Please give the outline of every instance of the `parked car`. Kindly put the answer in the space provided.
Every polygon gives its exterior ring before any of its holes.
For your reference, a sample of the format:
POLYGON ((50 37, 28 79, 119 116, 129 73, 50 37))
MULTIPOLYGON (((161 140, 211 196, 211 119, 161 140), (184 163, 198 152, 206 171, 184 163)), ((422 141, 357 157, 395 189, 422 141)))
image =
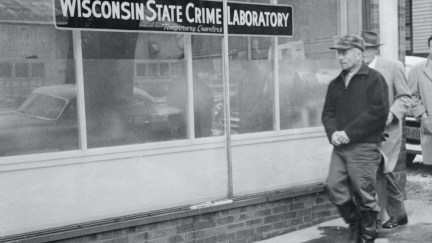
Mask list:
MULTIPOLYGON (((416 156, 421 154, 420 135, 420 121, 414 118, 410 110, 407 115, 405 124, 406 144, 406 159, 407 163, 412 163, 416 156)), ((405 56, 405 66, 407 74, 408 75, 412 68, 416 65, 427 60, 423 57, 411 56, 405 56)))
POLYGON ((411 71, 412 67, 424 61, 426 61, 426 58, 417 56, 405 56, 405 65, 407 75, 411 71))
MULTIPOLYGON (((78 149, 79 145, 78 136, 78 118, 75 85, 67 84, 65 85, 46 86, 34 89, 18 109, 12 112, 4 112, 0 114, 0 156, 78 149)), ((145 142, 151 140, 163 140, 157 137, 161 133, 170 133, 176 128, 172 121, 182 121, 174 117, 182 115, 182 111, 176 107, 170 106, 163 102, 158 102, 145 91, 135 88, 133 89, 133 99, 120 97, 123 105, 122 110, 124 119, 116 122, 134 130, 129 133, 121 131, 117 137, 106 139, 105 131, 101 131, 101 120, 93 121, 87 118, 88 143, 90 147, 117 145, 121 144, 125 141, 132 141, 121 136, 129 136, 132 132, 135 137, 135 142, 145 142)), ((110 117, 119 117, 114 115, 110 117)))
POLYGON ((417 155, 421 154, 420 135, 420 121, 415 119, 411 116, 407 116, 406 119, 405 127, 406 141, 406 162, 408 163, 412 163, 417 155))

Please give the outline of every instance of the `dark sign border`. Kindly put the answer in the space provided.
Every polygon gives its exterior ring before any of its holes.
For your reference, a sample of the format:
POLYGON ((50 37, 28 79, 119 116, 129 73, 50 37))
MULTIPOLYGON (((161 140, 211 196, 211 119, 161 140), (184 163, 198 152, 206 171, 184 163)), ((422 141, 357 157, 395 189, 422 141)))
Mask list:
MULTIPOLYGON (((228 34, 233 35, 250 35, 273 36, 293 36, 293 7, 289 5, 276 5, 248 3, 232 2, 228 2, 229 13, 228 26, 228 34), (253 12, 255 16, 255 21, 260 20, 259 24, 269 25, 270 22, 275 23, 275 20, 287 24, 287 26, 255 26, 233 25, 233 23, 240 23, 233 21, 234 15, 234 11, 237 11, 237 17, 241 11, 246 14, 248 23, 252 22, 251 18, 253 12), (278 13, 289 13, 288 18, 281 19, 281 16, 287 17, 278 13), (271 12, 276 14, 270 16, 271 12), (264 18, 265 22, 261 22, 264 18)), ((53 0, 54 4, 54 24, 56 28, 64 30, 78 29, 82 30, 99 31, 144 32, 184 33, 214 35, 223 35, 223 13, 222 14, 222 20, 221 24, 205 24, 189 23, 185 24, 176 22, 155 22, 132 20, 106 20, 93 18, 63 17, 60 4, 60 0, 53 0)), ((200 8, 213 8, 222 10, 223 6, 222 2, 191 0, 186 1, 170 0, 156 0, 156 4, 173 5, 181 5, 185 9, 186 4, 192 3, 200 8)), ((127 2, 141 2, 145 4, 149 0, 130 0, 127 2)), ((99 0, 102 2, 108 0, 99 0)))

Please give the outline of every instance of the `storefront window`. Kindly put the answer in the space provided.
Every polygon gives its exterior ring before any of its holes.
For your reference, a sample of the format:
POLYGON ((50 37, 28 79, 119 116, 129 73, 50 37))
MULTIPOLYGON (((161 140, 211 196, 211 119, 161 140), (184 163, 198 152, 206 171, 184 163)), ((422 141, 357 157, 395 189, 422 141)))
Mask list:
POLYGON ((336 59, 326 59, 322 60, 299 60, 295 61, 283 60, 279 62, 279 70, 280 80, 279 84, 280 90, 280 109, 281 129, 290 129, 314 127, 318 127, 322 126, 321 117, 322 109, 328 84, 332 79, 336 77, 339 71, 336 59))
POLYGON ((225 115, 224 110, 224 106, 222 62, 222 38, 218 37, 199 35, 192 36, 191 42, 192 48, 192 57, 193 61, 192 65, 193 79, 194 114, 195 138, 223 135, 224 133, 224 119, 225 115))
POLYGON ((46 23, 52 19, 51 13, 52 9, 48 8, 44 11, 39 12, 32 8, 32 2, 26 1, 11 2, 7 1, 3 7, 9 10, 0 16, 0 21, 13 22, 21 22, 22 24, 0 24, 1 35, 0 40, 2 53, 0 63, 0 156, 5 156, 71 150, 78 149, 78 134, 76 100, 76 90, 74 86, 67 85, 67 80, 73 82, 73 76, 68 76, 70 70, 74 70, 73 63, 73 57, 68 54, 71 43, 71 37, 70 32, 57 30, 50 24, 46 23))
POLYGON ((222 96, 221 38, 201 36, 191 38, 190 48, 185 49, 184 36, 178 34, 83 32, 82 40, 83 46, 84 76, 88 142, 89 148, 183 139, 190 138, 188 134, 189 117, 188 106, 188 78, 192 79, 195 133, 195 138, 223 135, 223 107, 218 110, 218 104, 223 103, 222 96))
POLYGON ((251 36, 230 38, 230 82, 238 86, 230 92, 237 97, 242 97, 240 90, 239 80, 243 80, 251 84, 245 87, 253 94, 247 97, 247 103, 232 103, 232 111, 239 111, 239 133, 247 133, 257 131, 269 131, 278 129, 272 125, 277 125, 273 117, 278 117, 274 112, 279 112, 281 130, 298 129, 295 134, 301 138, 292 139, 292 132, 286 132, 278 133, 277 138, 286 136, 287 140, 278 139, 271 133, 253 136, 233 137, 232 158, 233 184, 233 196, 241 196, 256 193, 260 193, 323 181, 328 171, 328 163, 323 163, 322 158, 327 158, 331 149, 323 133, 321 119, 321 113, 328 84, 340 71, 334 51, 329 50, 340 31, 339 27, 340 7, 337 0, 316 1, 312 0, 296 1, 292 0, 277 0, 270 3, 293 6, 294 32, 292 37, 272 37, 268 38, 251 36), (274 109, 274 90, 279 90, 279 111, 274 109), (243 56, 239 58, 236 51, 238 43, 247 43, 240 49, 247 50, 243 56), (251 122, 243 131, 242 122, 251 122), (252 65, 242 67, 241 62, 252 65), (278 87, 273 88, 274 83, 278 81, 278 87), (275 64, 278 68, 273 76, 275 64), (242 112, 248 116, 243 119, 242 112), (277 42, 276 49, 272 46, 277 42), (274 58, 277 52, 278 60, 274 58), (314 127, 318 129, 305 129, 314 127))
POLYGON ((187 96, 185 90, 179 90, 173 91, 172 82, 185 79, 184 59, 178 59, 182 52, 177 51, 178 56, 172 56, 171 46, 161 38, 156 37, 151 34, 123 33, 95 32, 83 32, 82 36, 83 50, 84 84, 86 111, 88 144, 89 148, 142 143, 152 141, 168 140, 185 138, 186 121, 184 114, 187 113, 185 101, 172 102, 172 93, 187 96))
POLYGON ((248 133, 268 131, 273 130, 274 94, 273 61, 268 59, 271 40, 270 38, 256 37, 230 37, 229 41, 230 67, 230 81, 233 87, 230 87, 231 105, 231 112, 232 133, 248 133))
POLYGON ((337 76, 340 69, 336 59, 334 51, 329 50, 338 34, 338 0, 330 0, 318 1, 310 0, 300 1, 280 0, 279 3, 291 5, 295 9, 294 22, 295 23, 294 34, 292 38, 279 38, 278 52, 279 58, 280 121, 281 129, 289 129, 315 127, 322 126, 321 119, 322 108, 328 83, 337 76), (322 16, 325 16, 326 21, 322 21, 322 16))

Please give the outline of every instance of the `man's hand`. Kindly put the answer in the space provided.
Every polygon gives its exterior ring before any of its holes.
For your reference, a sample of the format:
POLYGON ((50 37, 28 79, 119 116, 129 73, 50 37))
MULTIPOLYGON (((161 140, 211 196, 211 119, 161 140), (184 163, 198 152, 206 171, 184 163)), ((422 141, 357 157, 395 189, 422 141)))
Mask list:
POLYGON ((346 133, 344 132, 346 131, 342 131, 338 132, 340 133, 340 140, 343 144, 347 144, 351 141, 350 140, 346 133))
POLYGON ((388 126, 393 122, 394 118, 394 114, 391 112, 389 112, 388 117, 386 122, 386 126, 388 126))
POLYGON ((342 144, 341 143, 339 139, 339 132, 337 131, 332 134, 331 142, 334 146, 338 146, 342 144))
POLYGON ((333 133, 331 141, 334 146, 338 146, 342 144, 348 144, 350 141, 348 137, 344 131, 337 131, 333 133))

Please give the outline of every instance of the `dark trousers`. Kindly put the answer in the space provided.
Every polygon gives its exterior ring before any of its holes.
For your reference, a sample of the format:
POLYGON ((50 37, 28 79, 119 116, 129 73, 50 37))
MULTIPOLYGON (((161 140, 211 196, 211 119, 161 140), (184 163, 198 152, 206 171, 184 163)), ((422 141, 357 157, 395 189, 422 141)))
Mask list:
MULTIPOLYGON (((334 148, 331 159, 329 174, 326 184, 330 199, 338 208, 341 215, 345 221, 349 224, 352 232, 357 232, 358 238, 360 239, 373 241, 378 233, 378 225, 376 221, 379 208, 376 196, 376 176, 381 161, 380 144, 370 143, 361 143, 357 144, 352 144, 342 145, 334 148)), ((350 235, 352 241, 353 235, 350 235)), ((357 236, 354 236, 356 242, 357 236)))
POLYGON ((331 159, 329 174, 327 181, 327 189, 329 193, 330 199, 335 205, 342 205, 350 201, 355 200, 357 206, 359 211, 372 211, 379 212, 379 208, 376 197, 376 175, 380 164, 381 158, 379 148, 380 144, 370 143, 361 143, 355 144, 342 145, 334 148, 331 159))

